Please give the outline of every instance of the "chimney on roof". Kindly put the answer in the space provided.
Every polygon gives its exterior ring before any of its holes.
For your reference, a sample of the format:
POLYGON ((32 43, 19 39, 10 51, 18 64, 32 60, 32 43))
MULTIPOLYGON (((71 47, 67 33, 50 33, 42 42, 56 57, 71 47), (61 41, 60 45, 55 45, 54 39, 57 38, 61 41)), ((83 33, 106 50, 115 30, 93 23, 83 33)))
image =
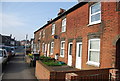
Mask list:
POLYGON ((58 16, 65 12, 67 10, 60 8, 59 13, 58 11, 58 16))
POLYGON ((10 34, 10 37, 12 37, 12 34, 10 34))
POLYGON ((53 20, 51 19, 46 22, 48 23, 52 21, 53 20))

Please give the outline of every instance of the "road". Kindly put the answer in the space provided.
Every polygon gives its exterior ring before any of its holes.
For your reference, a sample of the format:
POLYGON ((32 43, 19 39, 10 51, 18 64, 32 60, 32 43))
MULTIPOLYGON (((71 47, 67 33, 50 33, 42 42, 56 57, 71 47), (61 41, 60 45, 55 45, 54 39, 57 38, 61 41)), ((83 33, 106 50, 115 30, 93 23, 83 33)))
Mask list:
POLYGON ((12 57, 9 63, 8 61, 8 63, 4 69, 4 71, 3 80, 1 81, 20 81, 18 80, 25 81, 23 80, 28 81, 26 80, 31 81, 37 81, 37 80, 34 73, 36 73, 34 71, 36 70, 34 68, 29 66, 29 65, 25 63, 24 54, 24 49, 21 47, 20 47, 16 50, 17 52, 15 57, 14 55, 13 59, 12 57))

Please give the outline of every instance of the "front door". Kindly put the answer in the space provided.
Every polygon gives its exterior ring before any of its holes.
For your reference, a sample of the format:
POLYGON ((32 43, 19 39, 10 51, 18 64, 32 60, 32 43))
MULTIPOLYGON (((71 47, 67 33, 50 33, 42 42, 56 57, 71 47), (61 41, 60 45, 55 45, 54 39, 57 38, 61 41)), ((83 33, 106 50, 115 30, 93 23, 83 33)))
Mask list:
POLYGON ((69 43, 68 50, 68 65, 71 66, 72 66, 72 48, 73 44, 71 43, 69 43))
POLYGON ((78 42, 77 44, 76 51, 76 68, 81 69, 81 61, 82 49, 82 42, 78 42))
POLYGON ((49 57, 49 53, 50 49, 49 51, 50 47, 49 49, 50 45, 51 44, 48 44, 47 53, 47 57, 49 57))
POLYGON ((44 56, 47 56, 47 53, 46 55, 47 51, 47 44, 45 44, 45 49, 44 56))

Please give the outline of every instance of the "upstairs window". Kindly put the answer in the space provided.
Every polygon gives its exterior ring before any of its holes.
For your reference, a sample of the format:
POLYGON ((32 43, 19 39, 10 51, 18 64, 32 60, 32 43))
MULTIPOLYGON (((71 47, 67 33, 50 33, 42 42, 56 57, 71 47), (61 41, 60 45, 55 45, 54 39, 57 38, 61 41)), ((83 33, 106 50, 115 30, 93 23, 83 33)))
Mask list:
POLYGON ((43 39, 45 36, 45 30, 43 30, 43 39))
POLYGON ((54 42, 51 42, 51 51, 50 49, 51 56, 53 54, 54 44, 54 42))
POLYGON ((42 34, 43 33, 39 32, 39 39, 41 39, 42 34))
POLYGON ((64 57, 65 49, 65 41, 61 41, 61 45, 60 54, 61 57, 64 57))
POLYGON ((55 33, 55 24, 52 24, 52 35, 56 34, 55 33))
POLYGON ((100 56, 100 39, 90 39, 89 41, 88 54, 88 62, 86 62, 90 65, 99 66, 100 56))
POLYGON ((95 3, 97 4, 92 4, 94 5, 90 6, 90 16, 89 23, 90 25, 100 23, 101 21, 101 3, 95 3))
POLYGON ((66 19, 65 17, 62 21, 62 32, 66 32, 66 19))

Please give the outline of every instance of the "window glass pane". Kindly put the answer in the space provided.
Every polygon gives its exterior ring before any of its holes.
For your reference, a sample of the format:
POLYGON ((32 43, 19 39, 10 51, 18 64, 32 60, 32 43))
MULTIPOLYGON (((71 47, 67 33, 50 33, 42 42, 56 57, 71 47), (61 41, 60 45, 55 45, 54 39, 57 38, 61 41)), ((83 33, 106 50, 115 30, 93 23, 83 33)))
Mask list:
POLYGON ((81 52, 82 46, 83 45, 79 44, 78 56, 79 57, 81 57, 81 52))
POLYGON ((72 55, 72 44, 70 44, 69 55, 72 55))
POLYGON ((99 52, 91 51, 90 52, 89 57, 89 61, 99 62, 99 52))
POLYGON ((66 28, 66 18, 62 20, 62 32, 65 32, 66 28))
POLYGON ((51 53, 53 53, 53 48, 51 48, 51 53))
POLYGON ((52 41, 51 46, 51 53, 53 53, 53 51, 54 43, 52 41))
POLYGON ((99 42, 101 41, 97 40, 92 40, 94 41, 90 41, 90 49, 100 49, 99 42))
POLYGON ((64 26, 62 26, 62 32, 64 32, 64 26))
POLYGON ((64 53, 64 49, 61 49, 61 55, 65 54, 64 53))
POLYGON ((91 16, 91 22, 97 21, 100 20, 100 13, 96 14, 91 16))
POLYGON ((95 4, 95 5, 91 7, 91 14, 95 13, 101 10, 100 6, 100 2, 99 4, 95 4))
POLYGON ((53 47, 53 43, 51 43, 51 47, 53 47))
POLYGON ((64 48, 64 44, 66 43, 62 42, 61 44, 61 48, 64 48))

